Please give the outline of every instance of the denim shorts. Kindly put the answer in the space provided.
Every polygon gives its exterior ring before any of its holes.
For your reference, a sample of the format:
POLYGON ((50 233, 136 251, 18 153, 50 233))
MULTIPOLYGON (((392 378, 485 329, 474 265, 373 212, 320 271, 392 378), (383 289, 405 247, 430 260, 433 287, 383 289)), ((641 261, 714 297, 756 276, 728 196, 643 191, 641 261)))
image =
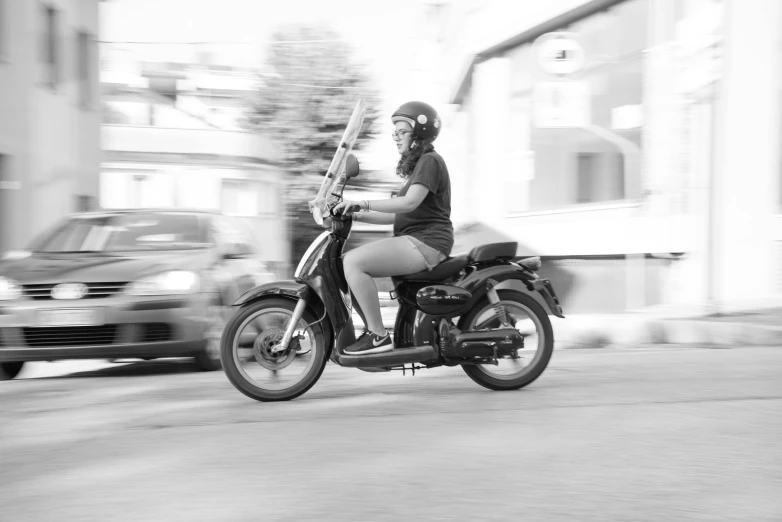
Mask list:
POLYGON ((427 245, 414 237, 407 235, 401 236, 410 241, 412 245, 421 255, 425 263, 427 270, 430 271, 436 266, 446 259, 447 257, 439 251, 427 245))

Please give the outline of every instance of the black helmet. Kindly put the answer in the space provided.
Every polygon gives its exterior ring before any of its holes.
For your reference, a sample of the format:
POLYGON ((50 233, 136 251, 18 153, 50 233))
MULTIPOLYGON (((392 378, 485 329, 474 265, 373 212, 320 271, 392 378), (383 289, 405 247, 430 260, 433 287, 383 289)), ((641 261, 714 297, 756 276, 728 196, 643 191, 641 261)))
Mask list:
POLYGON ((397 109, 392 115, 392 122, 404 121, 410 124, 413 129, 413 135, 422 139, 435 139, 439 134, 441 126, 441 121, 435 109, 429 105, 425 103, 417 101, 412 101, 404 104, 397 109))

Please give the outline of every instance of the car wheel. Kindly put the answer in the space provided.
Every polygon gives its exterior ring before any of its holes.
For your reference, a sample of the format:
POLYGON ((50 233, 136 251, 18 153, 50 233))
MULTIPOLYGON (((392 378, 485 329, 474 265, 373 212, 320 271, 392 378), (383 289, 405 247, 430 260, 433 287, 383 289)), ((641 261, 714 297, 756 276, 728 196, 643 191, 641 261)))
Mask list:
POLYGON ((231 307, 216 303, 209 307, 208 318, 209 316, 209 323, 206 330, 203 349, 195 355, 195 361, 199 369, 203 371, 213 371, 221 369, 220 352, 220 346, 222 334, 226 324, 230 317, 232 312, 231 307))
POLYGON ((0 363, 0 381, 6 380, 10 380, 16 377, 20 372, 24 364, 23 360, 16 362, 8 362, 0 363))

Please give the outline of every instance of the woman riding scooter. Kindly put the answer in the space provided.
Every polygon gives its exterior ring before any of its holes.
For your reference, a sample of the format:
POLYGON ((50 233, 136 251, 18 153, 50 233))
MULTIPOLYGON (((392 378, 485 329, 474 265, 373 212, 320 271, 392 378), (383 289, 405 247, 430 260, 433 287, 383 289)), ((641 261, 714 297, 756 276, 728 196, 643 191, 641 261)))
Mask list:
POLYGON ((319 379, 329 361, 343 367, 371 371, 412 370, 460 365, 473 381, 491 390, 517 390, 535 381, 545 369, 553 351, 553 333, 548 314, 564 317, 550 281, 537 275, 539 258, 516 261, 518 244, 514 242, 483 244, 463 254, 445 258, 453 243, 450 216, 450 189, 447 169, 431 146, 441 124, 432 107, 417 103, 404 104, 394 115, 395 137, 401 157, 398 171, 407 179, 399 199, 380 201, 348 201, 340 205, 346 185, 360 174, 358 160, 350 153, 362 126, 367 107, 359 99, 315 199, 309 202, 315 222, 327 229, 310 244, 290 279, 262 284, 246 292, 233 303, 236 308, 221 337, 221 360, 227 377, 238 390, 252 399, 263 401, 291 400, 308 391, 319 379), (394 223, 394 238, 364 246, 344 256, 355 215, 373 223, 394 223), (398 306, 392 340, 383 327, 373 277, 392 277, 398 306), (351 311, 366 317, 367 333, 357 343, 351 311), (343 215, 332 212, 337 206, 343 215), (353 214, 363 208, 367 213, 353 214))
POLYGON ((364 315, 367 324, 363 335, 344 351, 348 354, 365 354, 386 352, 393 349, 392 337, 383 325, 377 289, 373 278, 408 275, 432 269, 450 255, 454 240, 451 218, 451 191, 449 173, 443 158, 434 150, 433 144, 440 132, 441 121, 436 111, 426 103, 414 101, 401 105, 393 114, 391 118, 395 128, 393 135, 400 158, 395 172, 406 181, 397 198, 378 200, 344 201, 335 206, 334 213, 364 211, 353 215, 353 221, 393 225, 393 237, 358 247, 344 256, 344 272, 351 291, 364 315))

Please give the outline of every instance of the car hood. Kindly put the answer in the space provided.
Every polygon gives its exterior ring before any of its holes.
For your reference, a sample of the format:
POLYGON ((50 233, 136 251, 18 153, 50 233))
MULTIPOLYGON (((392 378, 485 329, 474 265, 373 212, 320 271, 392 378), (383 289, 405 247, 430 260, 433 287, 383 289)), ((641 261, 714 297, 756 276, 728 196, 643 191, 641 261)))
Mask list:
POLYGON ((0 261, 0 275, 9 277, 21 284, 36 284, 62 282, 81 282, 85 283, 104 282, 129 282, 141 277, 172 269, 199 270, 207 267, 215 254, 212 250, 190 250, 174 252, 154 252, 54 254, 37 253, 23 259, 0 261))

